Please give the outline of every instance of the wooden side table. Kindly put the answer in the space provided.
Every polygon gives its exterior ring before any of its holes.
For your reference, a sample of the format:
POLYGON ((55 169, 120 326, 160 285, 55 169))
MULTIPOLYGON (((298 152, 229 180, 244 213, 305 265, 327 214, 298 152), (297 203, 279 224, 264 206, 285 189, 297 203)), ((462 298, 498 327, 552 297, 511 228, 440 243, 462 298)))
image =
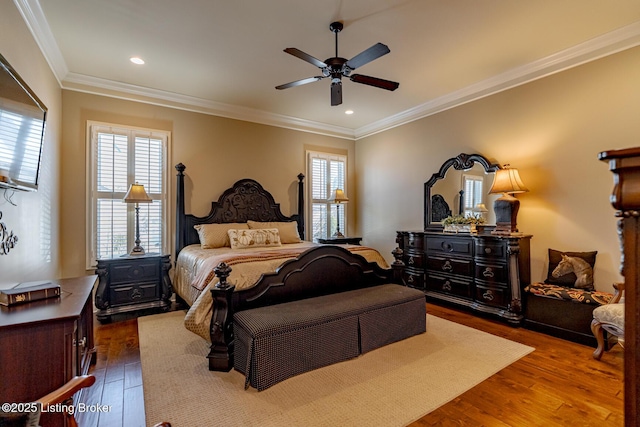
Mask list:
MULTIPOLYGON (((74 376, 87 374, 90 365, 96 362, 96 353, 94 345, 92 292, 96 281, 96 275, 50 281, 61 286, 61 296, 16 305, 10 307, 0 306, 0 340, 2 347, 0 354, 0 402, 5 403, 32 402, 62 386, 74 376)), ((42 413, 40 424, 44 426, 54 426, 63 425, 64 421, 61 412, 42 413)))
POLYGON ((109 321, 114 314, 153 308, 169 309, 171 303, 172 287, 168 273, 171 268, 170 255, 151 254, 134 256, 124 256, 116 258, 98 260, 96 272, 99 278, 99 282, 95 297, 95 305, 99 310, 96 317, 101 321, 109 321))
POLYGON ((318 239, 318 242, 322 244, 347 244, 360 245, 361 243, 362 237, 349 237, 343 236, 345 237, 331 237, 322 239, 318 239))

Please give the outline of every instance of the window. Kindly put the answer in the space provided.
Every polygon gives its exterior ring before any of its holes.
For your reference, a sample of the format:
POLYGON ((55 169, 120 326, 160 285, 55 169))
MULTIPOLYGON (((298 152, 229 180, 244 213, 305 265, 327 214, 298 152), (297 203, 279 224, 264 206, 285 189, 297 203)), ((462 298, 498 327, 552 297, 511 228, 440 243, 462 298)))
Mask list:
POLYGON ((464 217, 474 216, 478 213, 474 211, 476 204, 483 203, 483 179, 481 176, 469 175, 464 174, 463 177, 464 199, 464 217))
POLYGON ((344 203, 336 204, 328 202, 336 188, 342 189, 348 197, 348 192, 346 188, 346 156, 316 152, 308 152, 308 162, 307 166, 309 179, 309 209, 311 221, 311 228, 306 234, 314 241, 320 238, 326 238, 333 235, 338 227, 338 220, 341 233, 346 234, 346 207, 344 203))
POLYGON ((93 123, 89 123, 88 128, 90 150, 88 155, 89 191, 88 199, 89 228, 91 235, 87 252, 87 268, 95 266, 96 259, 116 257, 128 253, 135 244, 135 204, 127 204, 122 201, 130 185, 137 182, 143 186, 153 202, 139 205, 139 222, 141 245, 147 253, 168 253, 168 231, 165 226, 168 216, 168 187, 166 183, 166 171, 169 136, 168 132, 147 130, 93 123))

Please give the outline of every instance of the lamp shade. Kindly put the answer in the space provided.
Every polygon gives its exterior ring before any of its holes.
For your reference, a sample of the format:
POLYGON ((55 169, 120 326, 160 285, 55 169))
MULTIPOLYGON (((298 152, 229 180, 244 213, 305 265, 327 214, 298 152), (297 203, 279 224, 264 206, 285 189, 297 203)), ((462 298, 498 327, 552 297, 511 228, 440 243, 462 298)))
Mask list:
POLYGON ((122 202, 129 203, 150 203, 153 201, 148 195, 145 190, 143 185, 136 183, 131 185, 122 202))
POLYGON ((346 196, 343 190, 341 189, 336 189, 332 194, 331 198, 329 199, 331 202, 338 203, 347 203, 349 199, 346 196))
POLYGON ((528 192, 529 191, 524 185, 520 177, 517 169, 509 168, 501 169, 496 171, 493 183, 489 193, 493 194, 500 193, 504 193, 508 194, 528 192))

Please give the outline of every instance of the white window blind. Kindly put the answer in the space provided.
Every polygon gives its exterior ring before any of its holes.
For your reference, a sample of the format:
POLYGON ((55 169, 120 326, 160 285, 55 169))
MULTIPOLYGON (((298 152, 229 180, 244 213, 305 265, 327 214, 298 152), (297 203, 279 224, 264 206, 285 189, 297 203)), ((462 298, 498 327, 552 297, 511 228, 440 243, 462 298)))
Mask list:
POLYGON ((332 154, 316 152, 308 152, 308 170, 310 194, 308 201, 311 221, 310 237, 315 241, 319 238, 326 238, 333 235, 336 231, 339 217, 340 231, 346 235, 346 207, 345 203, 335 204, 328 202, 336 188, 341 188, 348 197, 346 186, 346 157, 332 154))
POLYGON ((474 216, 475 214, 474 209, 476 205, 483 202, 483 181, 482 177, 471 175, 463 175, 464 184, 463 182, 464 194, 464 216, 474 216))
POLYGON ((167 200, 166 168, 169 137, 168 132, 163 132, 104 125, 90 124, 90 150, 89 169, 91 186, 89 199, 90 207, 89 228, 91 232, 90 246, 87 252, 88 267, 95 266, 95 259, 116 257, 128 253, 135 244, 135 204, 127 204, 122 201, 130 185, 136 182, 142 184, 153 202, 139 205, 139 223, 141 244, 147 253, 168 253, 168 239, 165 225, 168 211, 167 200))

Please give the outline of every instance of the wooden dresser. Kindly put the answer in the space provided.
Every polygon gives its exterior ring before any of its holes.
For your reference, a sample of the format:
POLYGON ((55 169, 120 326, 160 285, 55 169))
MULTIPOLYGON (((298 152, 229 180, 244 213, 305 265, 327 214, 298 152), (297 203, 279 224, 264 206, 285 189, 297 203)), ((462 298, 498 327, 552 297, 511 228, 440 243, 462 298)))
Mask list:
MULTIPOLYGON (((31 402, 53 391, 68 381, 74 376, 86 374, 96 357, 94 346, 92 290, 96 282, 96 275, 69 279, 51 280, 61 286, 61 296, 9 307, 0 306, 0 402, 5 403, 31 402)), ((64 426, 62 414, 42 413, 40 424, 44 426, 64 426)))
POLYGON ((457 234, 423 231, 398 231, 396 240, 402 252, 403 270, 403 280, 407 285, 423 290, 429 298, 470 308, 478 311, 495 315, 513 324, 519 325, 523 319, 521 297, 523 287, 530 283, 530 236, 496 236, 489 234, 457 234))

